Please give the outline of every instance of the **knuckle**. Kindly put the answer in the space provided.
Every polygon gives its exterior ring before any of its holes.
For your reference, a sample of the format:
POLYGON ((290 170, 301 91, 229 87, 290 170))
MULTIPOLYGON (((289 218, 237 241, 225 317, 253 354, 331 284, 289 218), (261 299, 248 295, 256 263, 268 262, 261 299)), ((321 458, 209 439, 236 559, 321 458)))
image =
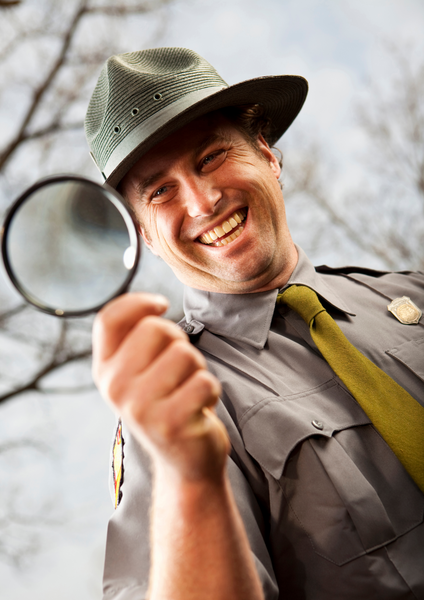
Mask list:
POLYGON ((113 332, 123 324, 123 315, 127 314, 125 303, 120 302, 122 298, 118 298, 105 305, 101 309, 96 315, 93 324, 93 332, 95 339, 98 334, 113 332))
POLYGON ((163 339, 171 341, 175 339, 184 339, 185 334, 172 322, 161 317, 149 315, 142 319, 139 326, 140 334, 148 337, 159 336, 163 339))
POLYGON ((115 315, 116 311, 110 306, 106 305, 99 311, 95 317, 93 327, 95 331, 101 329, 107 329, 114 323, 115 319, 115 315))
POLYGON ((117 406, 122 404, 128 393, 131 383, 128 379, 120 374, 113 362, 108 362, 110 363, 103 364, 101 368, 97 368, 97 371, 93 373, 95 383, 103 397, 117 406))
POLYGON ((172 444, 174 440, 177 436, 179 432, 179 427, 172 419, 160 422, 160 424, 156 424, 155 431, 155 438, 160 439, 168 445, 172 444))
POLYGON ((206 370, 198 370, 194 375, 196 385, 200 392, 206 396, 219 396, 221 390, 221 386, 215 376, 210 373, 206 370))
POLYGON ((128 305, 131 301, 131 294, 124 294, 110 301, 100 309, 96 316, 95 320, 101 323, 106 325, 115 323, 117 321, 121 320, 123 311, 128 307, 128 305))
POLYGON ((121 401, 124 394, 124 383, 122 379, 123 378, 104 375, 100 383, 100 389, 103 395, 105 395, 109 400, 115 404, 117 404, 121 401))
POLYGON ((149 315, 140 320, 139 327, 142 332, 147 335, 160 333, 162 331, 166 331, 162 323, 163 319, 159 317, 153 315, 149 315))
MULTIPOLYGON (((95 328, 103 327, 107 328, 116 326, 122 323, 127 323, 128 313, 131 319, 140 319, 145 318, 150 314, 158 314, 158 307, 154 299, 156 296, 146 293, 126 293, 109 301, 97 314, 94 323, 95 328)), ((159 312, 163 311, 159 307, 159 312)))
POLYGON ((172 343, 171 350, 173 352, 173 356, 186 364, 190 366, 194 369, 206 369, 206 362, 204 358, 200 352, 193 347, 189 341, 183 340, 177 340, 172 343))
POLYGON ((130 419, 130 421, 136 423, 139 428, 145 433, 148 429, 148 409, 149 405, 148 402, 144 402, 139 398, 138 398, 126 403, 127 404, 123 407, 123 411, 126 417, 130 419))
POLYGON ((179 430, 179 426, 174 416, 164 409, 164 405, 155 403, 151 404, 147 402, 133 402, 126 409, 126 414, 132 422, 136 422, 138 427, 142 431, 144 438, 155 446, 169 445, 176 436, 179 430))

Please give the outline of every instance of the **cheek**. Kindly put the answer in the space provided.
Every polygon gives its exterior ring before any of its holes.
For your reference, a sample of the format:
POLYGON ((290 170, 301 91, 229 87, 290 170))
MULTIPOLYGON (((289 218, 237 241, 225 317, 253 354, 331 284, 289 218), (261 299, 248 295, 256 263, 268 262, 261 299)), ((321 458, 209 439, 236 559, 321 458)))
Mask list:
POLYGON ((174 211, 164 206, 160 205, 153 207, 146 220, 146 226, 149 232, 152 246, 155 252, 165 260, 170 263, 170 258, 175 254, 175 250, 178 244, 179 240, 180 221, 174 211))
POLYGON ((154 247, 157 236, 157 231, 155 213, 146 208, 141 208, 138 205, 137 208, 133 210, 136 219, 139 226, 139 230, 144 240, 149 247, 153 250, 155 254, 157 253, 154 247))

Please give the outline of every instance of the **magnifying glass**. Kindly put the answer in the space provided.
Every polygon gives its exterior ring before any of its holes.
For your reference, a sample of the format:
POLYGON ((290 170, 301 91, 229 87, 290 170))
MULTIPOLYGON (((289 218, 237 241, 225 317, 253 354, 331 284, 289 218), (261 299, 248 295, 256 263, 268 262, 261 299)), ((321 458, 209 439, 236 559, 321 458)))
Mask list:
POLYGON ((61 175, 42 180, 27 190, 17 199, 8 212, 1 233, 1 248, 5 268, 12 283, 26 301, 45 313, 62 317, 81 316, 97 311, 108 301, 126 291, 136 272, 140 256, 140 242, 136 227, 119 194, 111 188, 103 186, 82 177, 71 175, 61 175))

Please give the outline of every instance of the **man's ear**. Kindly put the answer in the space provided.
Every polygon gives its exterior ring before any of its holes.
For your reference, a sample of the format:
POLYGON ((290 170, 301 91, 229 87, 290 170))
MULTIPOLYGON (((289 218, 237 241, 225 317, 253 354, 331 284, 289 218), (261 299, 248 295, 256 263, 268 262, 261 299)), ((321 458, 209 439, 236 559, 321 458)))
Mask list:
POLYGON ((137 227, 138 231, 142 238, 145 244, 153 254, 157 256, 158 255, 156 251, 155 251, 151 242, 144 229, 139 222, 138 224, 137 222, 137 227))
POLYGON ((270 166, 274 173, 277 179, 281 176, 281 168, 277 158, 270 148, 268 144, 261 133, 258 136, 258 144, 261 151, 267 161, 269 162, 270 166))

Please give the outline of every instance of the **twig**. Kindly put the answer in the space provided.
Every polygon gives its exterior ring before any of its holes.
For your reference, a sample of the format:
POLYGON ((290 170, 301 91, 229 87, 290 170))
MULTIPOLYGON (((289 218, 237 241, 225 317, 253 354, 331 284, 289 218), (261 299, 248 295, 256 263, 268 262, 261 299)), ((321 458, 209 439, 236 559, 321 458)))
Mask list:
POLYGON ((0 170, 4 167, 6 163, 20 143, 26 139, 26 130, 38 107, 45 93, 46 93, 63 64, 80 20, 87 10, 86 4, 88 0, 83 0, 76 12, 70 24, 66 33, 63 38, 62 45, 56 60, 52 66, 46 77, 39 87, 35 90, 32 101, 22 121, 19 129, 14 138, 0 156, 0 170))
POLYGON ((29 382, 2 395, 0 395, 0 404, 16 396, 29 391, 40 391, 38 384, 43 377, 49 373, 53 372, 66 364, 87 358, 91 355, 91 349, 89 350, 85 350, 66 357, 62 359, 53 358, 50 362, 38 371, 29 382))

